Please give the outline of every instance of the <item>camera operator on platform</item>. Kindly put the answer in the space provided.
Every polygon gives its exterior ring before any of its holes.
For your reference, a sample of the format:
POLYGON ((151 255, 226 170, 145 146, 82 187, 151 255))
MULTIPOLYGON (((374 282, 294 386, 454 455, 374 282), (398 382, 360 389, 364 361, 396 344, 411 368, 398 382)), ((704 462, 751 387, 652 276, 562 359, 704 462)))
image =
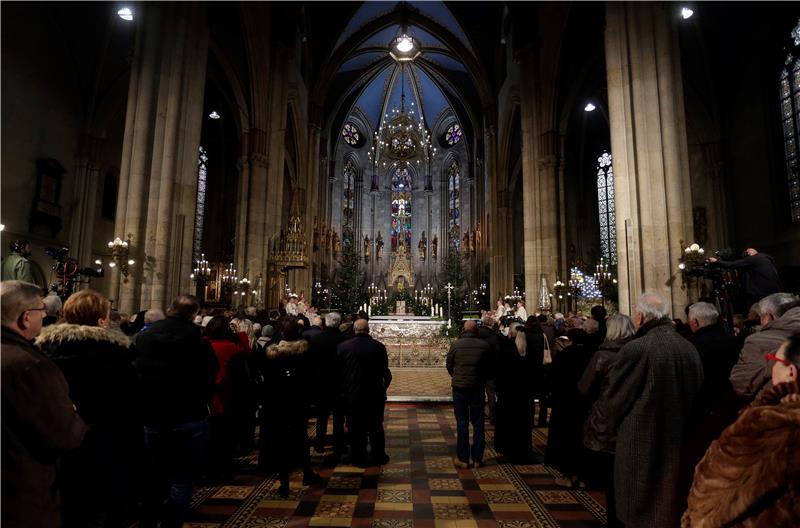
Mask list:
POLYGON ((11 253, 5 257, 2 262, 2 281, 17 280, 35 284, 37 283, 34 277, 30 259, 31 255, 31 246, 29 240, 20 239, 12 241, 9 247, 11 253))
POLYGON ((772 257, 764 253, 759 253, 755 248, 747 248, 744 252, 741 259, 731 261, 719 260, 714 257, 707 259, 711 263, 716 263, 722 267, 740 270, 740 278, 742 286, 740 302, 742 306, 748 307, 769 295, 781 291, 780 278, 772 257))

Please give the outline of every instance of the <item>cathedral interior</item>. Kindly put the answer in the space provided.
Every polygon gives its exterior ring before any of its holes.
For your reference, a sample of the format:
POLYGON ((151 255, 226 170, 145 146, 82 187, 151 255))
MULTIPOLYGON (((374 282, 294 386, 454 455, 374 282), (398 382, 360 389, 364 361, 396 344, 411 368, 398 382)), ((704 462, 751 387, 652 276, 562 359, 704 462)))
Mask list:
POLYGON ((619 308, 624 312, 641 290, 661 291, 679 314, 693 294, 677 266, 693 242, 709 251, 754 247, 773 256, 789 288, 797 289, 800 250, 800 186, 797 163, 800 87, 797 11, 790 3, 701 3, 687 19, 673 3, 383 2, 136 3, 124 18, 115 3, 9 3, 3 5, 2 94, 2 247, 19 238, 31 240, 37 276, 44 286, 64 280, 63 265, 44 249, 68 247, 75 280, 103 292, 124 312, 164 305, 178 292, 198 292, 206 302, 271 307, 289 290, 312 297, 328 285, 347 247, 356 253, 365 286, 375 291, 442 289, 441 274, 450 255, 458 255, 465 267, 463 288, 480 292, 485 305, 510 292, 528 292, 528 304, 543 304, 534 292, 568 279, 574 266, 590 272, 600 265, 610 266, 618 283, 619 308), (104 276, 74 275, 73 270, 101 269, 104 276))
MULTIPOLYGON (((205 311, 190 314, 208 330, 215 318, 247 324, 243 354, 265 353, 245 312, 272 313, 295 294, 332 319, 363 308, 396 376, 390 387, 380 378, 384 401, 385 446, 377 465, 340 462, 339 445, 325 444, 325 424, 310 460, 317 473, 292 474, 291 487, 260 468, 253 446, 257 408, 260 441, 271 426, 256 403, 242 412, 249 430, 232 475, 192 488, 186 528, 318 526, 449 528, 601 527, 614 515, 607 495, 540 461, 553 444, 576 466, 583 422, 572 432, 578 448, 554 440, 553 415, 547 424, 548 389, 539 389, 534 429, 534 396, 525 393, 529 458, 505 463, 498 447, 492 402, 486 425, 486 455, 452 459, 467 420, 448 406, 456 397, 445 363, 452 341, 450 295, 455 290, 459 314, 493 308, 498 299, 526 300, 527 315, 585 312, 600 300, 612 313, 631 314, 642 291, 664 297, 674 318, 703 296, 718 295, 716 282, 703 280, 706 257, 732 258, 751 247, 772 257, 786 292, 800 292, 800 10, 794 2, 547 2, 468 1, 245 2, 1 2, 2 111, 0 249, 5 259, 17 240, 30 241, 33 280, 63 296, 88 287, 106 297, 120 314, 166 309, 177 295, 194 293, 205 311), (585 294, 581 284, 594 284, 596 296, 585 294), (404 314, 405 328, 388 315, 404 314), (593 302, 578 306, 579 293, 593 302)), ((787 443, 752 451, 788 463, 787 443)), ((299 446, 318 438, 302 408, 299 446)), ((796 377, 797 367, 783 354, 766 358, 796 377)), ((524 358, 521 339, 490 334, 524 358)), ((3 437, 6 444, 6 357, 4 349, 3 437)), ((549 343, 536 367, 555 366, 549 343)), ((44 316, 37 300, 19 318, 44 316)), ((458 404, 482 409, 483 385, 470 402, 458 404)), ((282 412, 295 401, 293 393, 273 403, 282 412)), ((3 485, 27 479, 4 469, 3 485)), ((139 462, 133 450, 118 457, 133 466, 139 462)), ((355 333, 354 321, 330 330, 355 333)), ((675 526, 662 518, 638 526, 675 526)), ((672 414, 647 408, 648 417, 672 414)), ((661 503, 660 491, 643 502, 661 503)), ((507 413, 505 424, 525 421, 507 413)), ((287 329, 298 325, 289 309, 287 329)))

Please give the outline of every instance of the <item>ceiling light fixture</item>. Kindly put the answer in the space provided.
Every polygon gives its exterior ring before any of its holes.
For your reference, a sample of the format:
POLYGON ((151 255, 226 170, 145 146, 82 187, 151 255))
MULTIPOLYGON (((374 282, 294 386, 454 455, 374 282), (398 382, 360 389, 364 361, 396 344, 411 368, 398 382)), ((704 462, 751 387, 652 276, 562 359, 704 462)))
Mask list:
POLYGON ((389 53, 396 61, 401 62, 413 61, 415 59, 420 55, 420 48, 416 40, 412 37, 405 33, 403 33, 394 39, 389 46, 389 53))
POLYGON ((693 16, 694 12, 693 10, 687 7, 683 7, 680 12, 681 16, 684 20, 691 18, 693 16))
POLYGON ((214 119, 216 120, 221 118, 220 113, 219 115, 216 111, 212 111, 208 116, 209 118, 214 119))
POLYGON ((122 19, 126 21, 132 21, 133 19, 133 13, 131 9, 127 7, 123 7, 117 11, 117 15, 122 19))
POLYGON ((595 110, 596 109, 595 105, 590 102, 589 103, 588 102, 584 108, 585 113, 586 112, 591 112, 595 110))

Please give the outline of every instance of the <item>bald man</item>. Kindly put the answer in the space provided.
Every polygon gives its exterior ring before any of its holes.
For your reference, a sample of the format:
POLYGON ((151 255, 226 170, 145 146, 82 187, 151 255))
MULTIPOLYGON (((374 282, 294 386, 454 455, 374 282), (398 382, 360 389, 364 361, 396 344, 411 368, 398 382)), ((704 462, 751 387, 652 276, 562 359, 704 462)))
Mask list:
POLYGON ((460 338, 451 344, 446 360, 447 369, 452 378, 453 405, 457 424, 457 457, 453 461, 457 468, 471 468, 470 453, 475 467, 482 467, 485 447, 484 424, 484 393, 487 377, 489 377, 491 348, 487 341, 479 337, 476 320, 467 320, 460 338), (469 441, 469 422, 473 427, 473 440, 471 449, 469 441))
POLYGON ((351 448, 351 464, 360 467, 368 466, 367 447, 367 438, 371 446, 372 462, 376 465, 388 464, 389 458, 385 451, 385 441, 383 422, 386 392, 391 382, 392 375, 388 365, 388 355, 385 345, 369 336, 369 325, 367 319, 357 319, 353 325, 355 336, 339 345, 337 349, 337 354, 341 375, 340 391, 344 407, 351 448))

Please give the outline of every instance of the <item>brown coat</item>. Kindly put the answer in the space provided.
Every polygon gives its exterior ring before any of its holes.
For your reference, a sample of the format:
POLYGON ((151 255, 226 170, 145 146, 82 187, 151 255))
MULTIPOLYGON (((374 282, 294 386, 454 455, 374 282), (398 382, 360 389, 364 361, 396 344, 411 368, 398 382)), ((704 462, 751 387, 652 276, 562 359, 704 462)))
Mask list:
POLYGON ((683 516, 681 526, 685 528, 728 527, 800 527, 800 450, 800 383, 780 383, 764 392, 711 446, 695 471, 695 478, 688 500, 688 508, 683 516))
POLYGON ((60 516, 56 483, 57 465, 60 455, 79 446, 86 432, 86 426, 75 410, 70 398, 67 383, 58 367, 21 336, 9 329, 3 327, 2 332, 2 489, 2 527, 60 527, 60 516))

